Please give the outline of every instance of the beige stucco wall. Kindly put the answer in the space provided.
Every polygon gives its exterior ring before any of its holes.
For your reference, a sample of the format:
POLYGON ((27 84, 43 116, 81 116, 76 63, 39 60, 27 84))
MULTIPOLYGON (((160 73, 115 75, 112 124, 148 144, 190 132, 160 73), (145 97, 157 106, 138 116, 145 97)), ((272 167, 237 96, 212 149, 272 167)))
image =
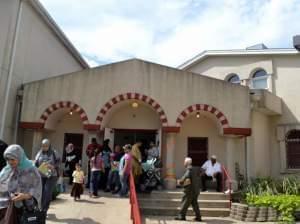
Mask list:
MULTIPOLYGON (((254 71, 259 68, 264 69, 270 75, 268 79, 269 91, 282 99, 281 108, 277 105, 264 105, 268 108, 273 108, 273 111, 281 112, 281 115, 266 117, 261 110, 262 114, 258 114, 258 112, 254 112, 252 117, 253 131, 252 139, 257 143, 252 144, 248 144, 255 154, 248 160, 257 160, 252 168, 252 174, 270 175, 277 176, 286 171, 281 167, 285 162, 285 146, 284 141, 275 138, 277 130, 285 130, 284 133, 279 133, 284 137, 287 130, 298 127, 300 118, 299 90, 298 85, 300 82, 300 53, 292 55, 277 55, 255 56, 211 56, 196 64, 187 70, 224 80, 231 73, 235 73, 239 75, 241 79, 246 79, 250 78, 254 71), (279 161, 270 164, 268 158, 272 158, 271 161, 279 161), (268 168, 264 169, 265 165, 268 168), (265 162, 268 164, 264 165, 265 162)), ((265 104, 269 100, 265 98, 265 104)))
POLYGON ((273 74, 272 57, 266 56, 218 56, 214 57, 209 57, 189 68, 188 71, 194 72, 200 74, 206 75, 210 77, 213 77, 224 80, 230 74, 235 73, 239 75, 240 79, 246 79, 250 78, 253 73, 256 69, 261 68, 265 69, 268 74, 273 74))
POLYGON ((113 113, 111 113, 111 115, 106 127, 110 128, 121 129, 158 129, 161 127, 161 123, 157 114, 152 108, 149 108, 149 106, 145 106, 141 104, 138 108, 132 108, 130 103, 128 101, 125 105, 113 113))
MULTIPOLYGON (((15 61, 13 65, 13 69, 11 85, 9 89, 9 101, 7 109, 8 112, 6 117, 5 140, 11 143, 15 125, 16 113, 16 109, 15 105, 17 89, 25 82, 42 79, 64 73, 81 70, 82 66, 75 59, 62 43, 31 6, 27 1, 23 1, 23 4, 19 29, 18 38, 16 44, 15 61)), ((1 30, 0 41, 0 100, 0 113, 3 114, 5 91, 7 84, 9 65, 9 60, 11 53, 11 49, 16 23, 16 19, 18 10, 19 0, 2 0, 0 3, 0 26, 1 30)))
POLYGON ((226 166, 226 158, 225 154, 226 152, 225 137, 219 135, 218 125, 210 118, 202 114, 199 119, 195 117, 197 116, 192 115, 183 121, 182 127, 176 138, 175 155, 175 161, 178 161, 178 166, 176 166, 176 176, 179 177, 183 174, 184 170, 183 163, 184 158, 187 156, 188 150, 188 137, 208 137, 208 155, 210 156, 214 154, 218 157, 219 161, 226 166))
POLYGON ((97 114, 107 101, 121 93, 134 92, 144 94, 153 98, 161 105, 167 116, 169 124, 174 126, 178 115, 188 106, 199 103, 204 103, 214 106, 224 113, 232 127, 249 128, 250 104, 248 95, 249 91, 246 87, 238 86, 234 86, 225 82, 162 66, 137 60, 131 60, 123 62, 104 66, 92 69, 31 83, 25 85, 24 102, 21 121, 39 121, 40 116, 47 107, 56 102, 63 100, 70 100, 80 105, 87 113, 90 123, 95 123, 97 114), (239 99, 234 97, 239 95, 239 99))

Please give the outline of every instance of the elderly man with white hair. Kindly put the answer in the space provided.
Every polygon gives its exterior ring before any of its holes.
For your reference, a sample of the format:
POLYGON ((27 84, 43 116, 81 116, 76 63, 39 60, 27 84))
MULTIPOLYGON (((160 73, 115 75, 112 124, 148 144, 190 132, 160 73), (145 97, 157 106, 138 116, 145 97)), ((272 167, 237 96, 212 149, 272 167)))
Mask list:
POLYGON ((185 173, 184 174, 180 180, 178 180, 178 183, 184 187, 184 191, 183 189, 184 194, 182 199, 180 212, 178 216, 174 219, 177 220, 186 220, 186 214, 189 206, 192 205, 194 211, 196 216, 194 220, 195 221, 201 221, 201 217, 199 208, 198 203, 198 198, 200 190, 199 184, 200 182, 198 172, 192 166, 192 160, 190 157, 186 157, 184 161, 184 165, 186 169, 185 173))
POLYGON ((222 188, 222 171, 221 166, 219 162, 217 162, 217 157, 214 155, 212 155, 210 160, 207 160, 201 167, 203 172, 202 173, 201 179, 202 181, 202 191, 206 191, 207 190, 206 185, 206 180, 215 181, 217 182, 217 186, 216 190, 217 192, 221 192, 222 188))

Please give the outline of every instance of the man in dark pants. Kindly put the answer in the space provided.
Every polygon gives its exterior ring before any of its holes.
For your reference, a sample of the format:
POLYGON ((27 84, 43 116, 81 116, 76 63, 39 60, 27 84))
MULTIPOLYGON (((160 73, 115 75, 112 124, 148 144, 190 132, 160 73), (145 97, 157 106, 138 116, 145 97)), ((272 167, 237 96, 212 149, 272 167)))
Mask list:
POLYGON ((221 192, 222 190, 222 171, 220 163, 217 162, 217 157, 214 155, 212 155, 210 160, 207 160, 203 165, 201 168, 202 170, 202 174, 201 178, 202 182, 202 191, 206 191, 206 180, 215 181, 217 182, 217 186, 216 190, 217 192, 221 192))
POLYGON ((189 206, 192 205, 194 211, 196 216, 194 220, 195 221, 201 221, 201 217, 199 208, 198 203, 198 198, 200 190, 200 185, 199 187, 200 182, 199 173, 196 169, 192 167, 192 159, 188 157, 186 159, 185 157, 184 165, 186 169, 186 172, 178 182, 181 185, 183 185, 184 189, 183 191, 184 193, 181 204, 181 208, 180 211, 179 216, 176 217, 175 220, 186 220, 186 214, 189 206))

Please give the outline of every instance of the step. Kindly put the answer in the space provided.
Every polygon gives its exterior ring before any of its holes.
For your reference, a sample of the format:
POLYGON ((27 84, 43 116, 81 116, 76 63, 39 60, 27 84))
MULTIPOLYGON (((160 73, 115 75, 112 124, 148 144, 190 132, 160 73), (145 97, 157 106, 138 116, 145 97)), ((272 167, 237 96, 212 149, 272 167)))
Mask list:
MULTIPOLYGON (((179 199, 181 199, 183 195, 182 189, 181 191, 176 190, 174 191, 168 191, 162 190, 164 191, 153 191, 149 194, 138 194, 138 198, 157 198, 161 199, 166 198, 179 199)), ((227 194, 216 192, 201 192, 199 196, 199 199, 202 200, 229 200, 229 195, 227 194)))
MULTIPOLYGON (((181 200, 182 199, 172 198, 139 198, 139 205, 142 206, 151 206, 170 207, 175 208, 180 206, 181 200)), ((213 208, 229 208, 229 200, 203 200, 199 199, 198 202, 200 207, 213 208)))
MULTIPOLYGON (((180 207, 174 208, 163 207, 153 206, 143 206, 142 208, 141 206, 141 211, 142 215, 146 215, 161 216, 174 216, 178 215, 179 211, 180 211, 180 207)), ((230 212, 230 209, 228 208, 208 208, 200 207, 200 212, 202 216, 215 217, 225 217, 229 216, 230 212)), ((192 216, 195 214, 190 206, 187 213, 188 216, 192 216)))

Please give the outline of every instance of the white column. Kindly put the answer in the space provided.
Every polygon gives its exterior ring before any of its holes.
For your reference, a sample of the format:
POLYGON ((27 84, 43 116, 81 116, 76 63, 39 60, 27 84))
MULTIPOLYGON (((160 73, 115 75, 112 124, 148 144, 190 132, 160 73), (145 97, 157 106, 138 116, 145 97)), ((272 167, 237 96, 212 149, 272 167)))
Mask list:
POLYGON ((234 138, 227 137, 226 140, 226 160, 227 164, 226 168, 230 175, 232 179, 235 179, 235 157, 236 149, 235 145, 234 138))
POLYGON ((166 173, 165 178, 164 180, 166 189, 174 189, 176 188, 176 184, 175 165, 175 159, 174 161, 175 155, 175 145, 176 133, 166 133, 166 155, 166 173))
POLYGON ((285 172, 287 167, 286 152, 286 148, 285 141, 281 141, 279 142, 280 150, 280 169, 281 173, 284 173, 285 172))
MULTIPOLYGON (((230 176, 232 181, 232 189, 235 190, 237 189, 237 183, 235 173, 235 163, 237 160, 237 154, 238 154, 235 142, 235 139, 230 137, 227 137, 226 140, 226 162, 227 164, 226 169, 230 176)), ((225 183, 225 190, 228 186, 228 183, 225 183)))
POLYGON ((42 131, 40 130, 34 130, 32 140, 32 153, 31 158, 34 159, 36 155, 40 148, 43 135, 42 137, 42 131))

